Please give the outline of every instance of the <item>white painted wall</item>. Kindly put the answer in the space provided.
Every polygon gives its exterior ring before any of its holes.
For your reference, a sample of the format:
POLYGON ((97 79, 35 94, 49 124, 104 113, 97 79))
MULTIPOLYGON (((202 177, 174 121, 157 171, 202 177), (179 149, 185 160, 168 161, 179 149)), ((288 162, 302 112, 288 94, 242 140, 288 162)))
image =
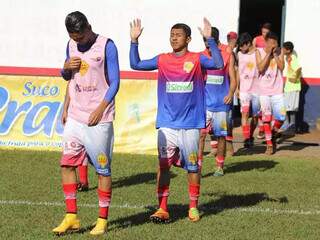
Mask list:
POLYGON ((193 39, 189 50, 198 51, 203 49, 202 39, 196 28, 202 25, 202 19, 205 15, 211 20, 212 24, 220 29, 223 42, 228 31, 238 31, 239 4, 238 0, 161 0, 60 0, 7 0, 1 2, 0 15, 0 66, 48 67, 60 67, 64 61, 66 44, 68 39, 64 24, 65 17, 70 11, 81 10, 87 17, 95 32, 112 38, 118 47, 121 69, 129 71, 129 21, 136 17, 141 17, 144 28, 143 34, 140 41, 142 58, 150 58, 161 52, 170 51, 169 38, 170 27, 176 22, 184 22, 191 26, 193 39))
POLYGON ((320 29, 319 25, 320 21, 320 0, 310 0, 306 1, 296 0, 286 0, 286 11, 285 34, 285 41, 291 41, 293 42, 302 66, 303 72, 304 77, 320 78, 320 63, 319 59, 320 53, 320 46, 319 42, 320 36, 320 29))

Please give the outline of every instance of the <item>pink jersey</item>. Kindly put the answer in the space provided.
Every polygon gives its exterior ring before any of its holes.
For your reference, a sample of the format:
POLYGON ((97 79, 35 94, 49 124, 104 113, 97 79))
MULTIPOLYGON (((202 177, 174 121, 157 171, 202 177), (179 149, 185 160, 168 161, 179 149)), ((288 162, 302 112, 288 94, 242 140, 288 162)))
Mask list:
MULTIPOLYGON (((283 93, 283 77, 282 72, 278 67, 276 62, 274 58, 272 58, 270 62, 269 66, 264 73, 259 75, 260 95, 263 96, 271 96, 281 94, 283 93)), ((266 53, 264 49, 259 49, 260 54, 262 60, 266 55, 266 53)))
POLYGON ((259 95, 260 93, 259 88, 259 84, 258 80, 259 74, 257 67, 256 60, 256 55, 254 50, 252 53, 242 54, 244 53, 238 52, 238 68, 240 79, 240 92, 247 93, 257 94, 259 95))
POLYGON ((266 44, 265 45, 265 40, 263 36, 261 35, 260 35, 256 37, 255 40, 256 48, 264 48, 266 44))
MULTIPOLYGON (((73 73, 69 87, 70 103, 67 116, 82 123, 87 124, 91 113, 95 110, 104 99, 105 94, 109 88, 108 81, 105 74, 105 47, 108 39, 99 35, 94 43, 88 51, 84 52, 78 52, 77 43, 71 39, 69 42, 69 56, 74 57, 76 56, 81 58, 81 66, 78 72, 73 73)), ((112 101, 106 109, 100 122, 109 122, 113 121, 115 112, 114 101, 112 101)))

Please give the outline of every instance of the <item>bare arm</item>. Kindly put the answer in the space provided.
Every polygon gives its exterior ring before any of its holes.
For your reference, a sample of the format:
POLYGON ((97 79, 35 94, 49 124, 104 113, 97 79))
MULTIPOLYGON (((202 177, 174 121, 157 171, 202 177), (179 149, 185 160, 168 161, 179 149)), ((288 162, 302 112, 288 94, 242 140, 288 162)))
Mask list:
POLYGON ((70 81, 68 81, 66 89, 66 92, 64 101, 63 110, 62 117, 61 121, 64 126, 67 120, 68 110, 70 103, 69 87, 70 81))
POLYGON ((224 101, 225 104, 231 104, 231 101, 232 103, 234 93, 237 87, 236 77, 235 68, 235 60, 233 54, 231 54, 230 57, 228 69, 228 72, 230 80, 230 85, 229 92, 227 96, 225 96, 224 101))
POLYGON ((273 50, 273 55, 275 60, 277 64, 277 67, 282 71, 283 71, 285 66, 284 59, 284 54, 282 49, 281 48, 281 52, 279 56, 276 52, 276 49, 273 50))
POLYGON ((266 55, 262 60, 262 58, 259 51, 256 51, 256 55, 257 67, 259 71, 259 73, 263 73, 268 67, 270 63, 271 57, 271 50, 270 52, 268 51, 266 55))

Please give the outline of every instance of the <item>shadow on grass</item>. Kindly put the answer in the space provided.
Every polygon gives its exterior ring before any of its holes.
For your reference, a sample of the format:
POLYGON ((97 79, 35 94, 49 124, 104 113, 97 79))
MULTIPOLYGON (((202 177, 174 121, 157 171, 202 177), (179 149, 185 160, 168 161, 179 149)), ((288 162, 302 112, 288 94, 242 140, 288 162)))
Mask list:
MULTIPOLYGON (((253 161, 237 162, 226 165, 224 171, 226 174, 239 172, 246 171, 256 170, 261 171, 266 171, 273 168, 278 164, 280 164, 278 162, 271 160, 256 160, 258 161, 253 161)), ((211 172, 207 174, 203 176, 201 177, 204 178, 205 178, 213 176, 214 172, 211 172)))
POLYGON ((234 156, 250 155, 261 154, 265 153, 266 149, 266 146, 264 145, 254 145, 253 147, 249 148, 241 148, 237 150, 234 154, 234 156))
MULTIPOLYGON (((226 210, 229 210, 243 208, 252 207, 264 201, 273 202, 284 203, 288 203, 288 199, 284 197, 277 199, 270 198, 267 193, 250 193, 252 194, 236 195, 230 195, 222 194, 219 198, 200 205, 199 208, 202 213, 201 216, 202 218, 207 217, 218 214, 226 210)), ((151 214, 153 214, 156 209, 154 206, 147 206, 143 212, 129 216, 120 218, 109 222, 110 226, 109 230, 115 230, 124 229, 130 227, 142 225, 150 222, 149 218, 151 214)), ((175 204, 169 204, 168 208, 170 213, 171 219, 170 223, 172 223, 183 219, 187 219, 188 215, 188 205, 186 204, 181 205, 175 204)), ((208 193, 204 195, 215 196, 220 195, 216 193, 208 193)))
MULTIPOLYGON (((112 187, 115 188, 127 187, 129 186, 141 184, 155 184, 156 182, 156 180, 157 174, 153 172, 148 172, 146 173, 141 173, 134 175, 120 178, 112 182, 112 187)), ((171 179, 176 177, 177 175, 173 173, 170 173, 171 179)))

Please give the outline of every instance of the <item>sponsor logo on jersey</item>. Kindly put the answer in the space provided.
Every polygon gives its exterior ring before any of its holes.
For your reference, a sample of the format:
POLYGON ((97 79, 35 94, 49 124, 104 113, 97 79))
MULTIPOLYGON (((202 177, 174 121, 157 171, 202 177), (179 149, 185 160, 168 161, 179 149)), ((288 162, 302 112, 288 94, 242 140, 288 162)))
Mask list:
POLYGON ((167 82, 166 85, 166 92, 169 93, 189 93, 193 91, 193 82, 167 82))

